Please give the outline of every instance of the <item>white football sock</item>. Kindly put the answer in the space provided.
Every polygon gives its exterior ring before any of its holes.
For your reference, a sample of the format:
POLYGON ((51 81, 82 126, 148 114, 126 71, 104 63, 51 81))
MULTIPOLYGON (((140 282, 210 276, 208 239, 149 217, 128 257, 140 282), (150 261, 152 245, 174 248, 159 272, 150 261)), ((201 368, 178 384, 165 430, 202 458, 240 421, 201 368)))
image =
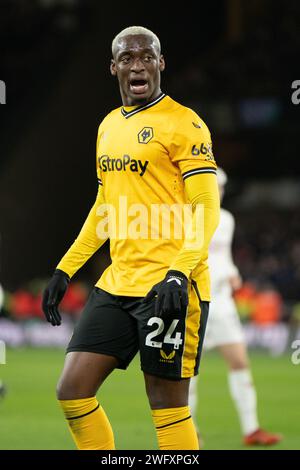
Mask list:
POLYGON ((228 380, 230 392, 238 413, 241 427, 243 435, 251 434, 259 428, 257 413, 257 404, 256 391, 253 382, 250 370, 248 369, 244 369, 240 370, 234 370, 229 372, 228 380))

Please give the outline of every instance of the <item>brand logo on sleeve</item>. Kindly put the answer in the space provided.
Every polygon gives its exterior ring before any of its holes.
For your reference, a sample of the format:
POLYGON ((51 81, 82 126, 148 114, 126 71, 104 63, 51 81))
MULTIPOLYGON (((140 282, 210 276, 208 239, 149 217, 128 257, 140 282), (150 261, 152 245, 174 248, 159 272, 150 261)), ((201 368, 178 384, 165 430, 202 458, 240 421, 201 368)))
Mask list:
POLYGON ((191 152, 193 156, 204 156, 206 161, 214 161, 214 158, 212 148, 212 144, 210 143, 205 143, 207 144, 202 143, 201 145, 193 145, 192 150, 191 152))
POLYGON ((194 122, 192 122, 193 126, 198 129, 202 128, 201 124, 198 124, 194 122))

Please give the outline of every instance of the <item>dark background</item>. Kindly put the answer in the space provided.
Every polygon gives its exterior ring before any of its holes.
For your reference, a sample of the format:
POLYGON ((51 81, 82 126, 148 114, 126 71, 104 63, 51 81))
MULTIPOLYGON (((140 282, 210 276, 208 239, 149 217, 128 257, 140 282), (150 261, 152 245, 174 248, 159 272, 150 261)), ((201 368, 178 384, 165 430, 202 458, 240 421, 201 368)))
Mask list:
MULTIPOLYGON (((116 80, 109 74, 110 50, 112 38, 126 26, 141 25, 153 30, 160 38, 167 66, 162 78, 162 89, 178 101, 195 109, 206 121, 212 132, 216 160, 230 176, 224 206, 231 209, 238 220, 235 244, 235 256, 244 277, 272 281, 288 298, 299 299, 300 265, 299 188, 300 184, 299 145, 299 107, 291 103, 291 83, 299 78, 300 36, 300 2, 292 0, 281 1, 255 0, 218 0, 176 3, 170 2, 105 2, 86 0, 9 0, 0 0, 0 79, 6 82, 8 104, 0 106, 0 185, 1 281, 6 289, 16 289, 33 278, 44 278, 49 276, 81 227, 96 194, 95 147, 97 128, 102 118, 112 109, 121 104, 116 80)), ((108 249, 101 251, 77 276, 94 282, 109 259, 108 249)))

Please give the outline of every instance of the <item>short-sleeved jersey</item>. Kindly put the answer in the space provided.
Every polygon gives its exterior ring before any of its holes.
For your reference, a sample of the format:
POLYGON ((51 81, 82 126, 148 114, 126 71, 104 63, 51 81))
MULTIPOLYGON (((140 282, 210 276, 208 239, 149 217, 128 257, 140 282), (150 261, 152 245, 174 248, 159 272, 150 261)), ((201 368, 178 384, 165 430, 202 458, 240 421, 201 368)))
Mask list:
MULTIPOLYGON (((210 132, 204 122, 190 109, 179 104, 168 96, 163 94, 145 106, 114 109, 100 124, 97 142, 97 173, 99 184, 103 186, 104 201, 116 220, 114 228, 110 227, 110 251, 112 263, 105 271, 96 285, 109 292, 116 295, 144 296, 152 286, 163 278, 182 246, 184 236, 174 236, 176 221, 176 209, 188 203, 184 188, 184 180, 195 175, 205 173, 216 173, 216 165, 213 157, 210 132), (175 208, 170 213, 170 230, 167 234, 162 221, 166 216, 163 208, 175 208)), ((191 275, 196 277, 202 300, 210 300, 208 267, 205 258, 191 275)))

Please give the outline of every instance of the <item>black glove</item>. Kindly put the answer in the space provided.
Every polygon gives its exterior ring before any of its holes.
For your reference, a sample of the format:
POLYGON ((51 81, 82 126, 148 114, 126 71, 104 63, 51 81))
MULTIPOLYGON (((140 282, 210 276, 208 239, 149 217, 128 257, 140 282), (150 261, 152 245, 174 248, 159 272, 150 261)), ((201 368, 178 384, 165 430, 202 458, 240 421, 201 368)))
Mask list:
POLYGON ((48 322, 55 326, 59 326, 61 323, 61 318, 60 314, 58 310, 58 306, 64 295, 67 289, 70 278, 66 273, 61 270, 56 269, 46 288, 43 295, 42 306, 45 315, 48 322))
POLYGON ((182 272, 169 270, 162 281, 153 286, 144 299, 143 302, 148 303, 156 296, 157 296, 155 307, 155 316, 161 317, 162 316, 166 316, 170 314, 177 314, 186 311, 188 304, 188 279, 182 272))

